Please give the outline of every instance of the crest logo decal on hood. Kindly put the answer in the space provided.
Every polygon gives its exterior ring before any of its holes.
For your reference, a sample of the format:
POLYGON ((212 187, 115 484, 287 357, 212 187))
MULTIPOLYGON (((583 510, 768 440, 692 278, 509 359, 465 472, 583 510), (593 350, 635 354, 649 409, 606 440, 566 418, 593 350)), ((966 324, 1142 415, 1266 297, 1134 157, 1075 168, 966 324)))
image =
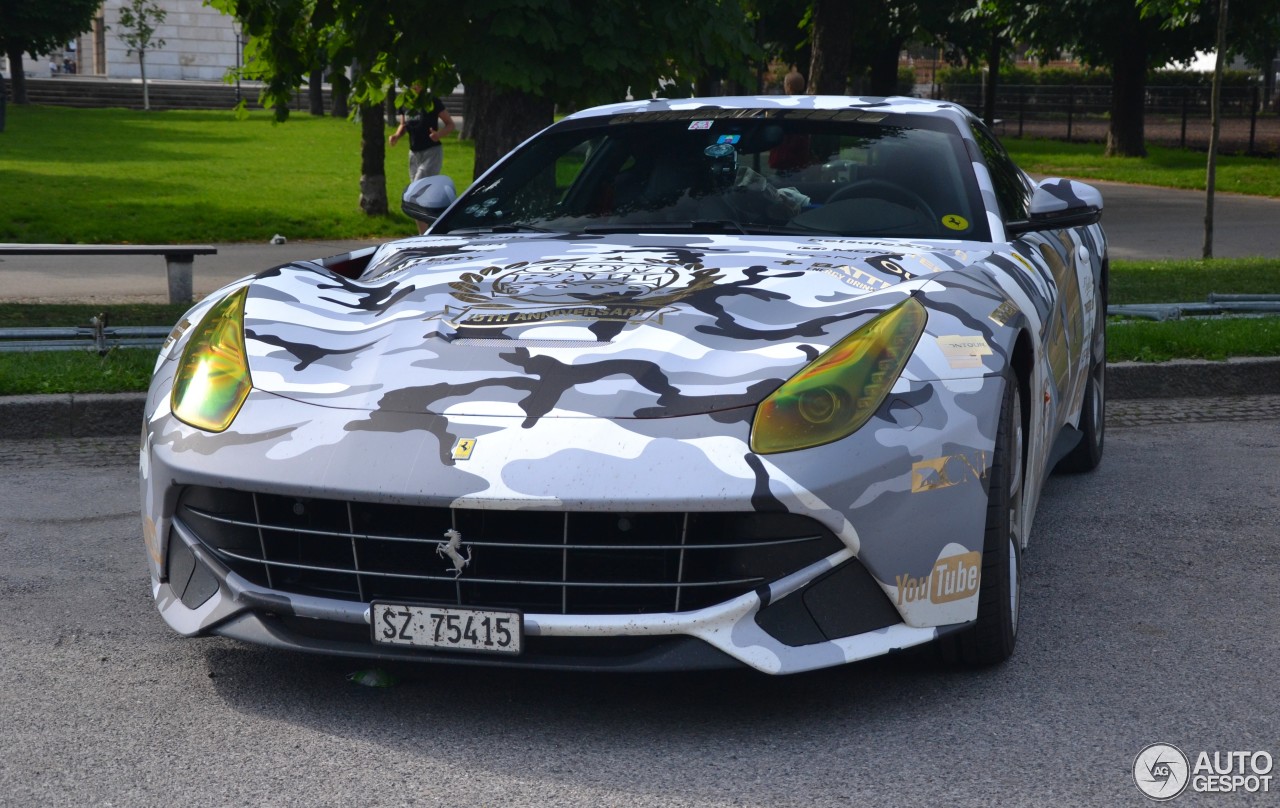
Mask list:
POLYGON ((658 260, 639 261, 554 259, 543 262, 520 262, 506 266, 489 266, 477 273, 470 271, 451 284, 453 298, 465 306, 458 308, 448 307, 443 318, 456 328, 464 326, 501 327, 538 323, 608 321, 642 322, 665 312, 671 305, 698 292, 711 288, 721 276, 717 271, 700 265, 658 260))

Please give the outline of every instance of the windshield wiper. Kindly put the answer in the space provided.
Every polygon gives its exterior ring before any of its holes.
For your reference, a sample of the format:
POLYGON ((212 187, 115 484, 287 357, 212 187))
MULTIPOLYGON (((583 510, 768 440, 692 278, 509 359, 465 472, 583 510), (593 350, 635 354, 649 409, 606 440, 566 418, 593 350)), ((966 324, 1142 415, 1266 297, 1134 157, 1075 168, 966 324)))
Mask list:
POLYGON ((592 234, 623 233, 653 233, 658 234, 678 232, 705 233, 732 233, 745 235, 748 231, 740 224, 732 220, 693 220, 684 222, 619 223, 611 224, 589 225, 582 228, 582 232, 592 234))

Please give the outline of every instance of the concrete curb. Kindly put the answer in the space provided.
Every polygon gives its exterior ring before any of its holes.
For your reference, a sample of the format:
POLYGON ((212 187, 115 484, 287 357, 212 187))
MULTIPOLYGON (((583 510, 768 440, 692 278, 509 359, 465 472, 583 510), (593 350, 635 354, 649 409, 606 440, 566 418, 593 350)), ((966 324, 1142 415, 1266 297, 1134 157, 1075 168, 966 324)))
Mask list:
POLYGON ((67 394, 0 397, 0 439, 7 440, 112 436, 140 434, 145 400, 145 393, 121 393, 117 394, 67 394))
MULTIPOLYGON (((1111 399, 1148 399, 1280 394, 1280 358, 1243 358, 1217 362, 1186 360, 1155 364, 1127 362, 1108 365, 1107 394, 1111 399)), ((115 394, 66 394, 0 397, 0 440, 123 436, 140 433, 145 397, 141 392, 115 394)))
POLYGON ((1162 363, 1142 363, 1130 362, 1110 364, 1107 369, 1106 391, 1109 398, 1122 399, 1180 398, 1251 395, 1280 394, 1280 358, 1265 357, 1261 358, 1237 358, 1224 361, 1178 360, 1162 363))

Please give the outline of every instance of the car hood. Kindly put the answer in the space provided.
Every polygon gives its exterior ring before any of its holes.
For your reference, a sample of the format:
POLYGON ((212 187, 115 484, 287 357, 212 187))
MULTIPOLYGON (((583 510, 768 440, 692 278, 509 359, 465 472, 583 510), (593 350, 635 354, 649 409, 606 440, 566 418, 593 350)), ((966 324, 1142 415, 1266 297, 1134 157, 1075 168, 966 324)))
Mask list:
POLYGON ((329 407, 460 416, 656 418, 713 412, 753 405, 830 346, 938 272, 961 268, 985 254, 977 244, 732 236, 521 236, 421 237, 380 246, 359 280, 344 279, 317 263, 299 262, 267 271, 253 280, 245 308, 245 336, 254 387, 268 392, 329 407))

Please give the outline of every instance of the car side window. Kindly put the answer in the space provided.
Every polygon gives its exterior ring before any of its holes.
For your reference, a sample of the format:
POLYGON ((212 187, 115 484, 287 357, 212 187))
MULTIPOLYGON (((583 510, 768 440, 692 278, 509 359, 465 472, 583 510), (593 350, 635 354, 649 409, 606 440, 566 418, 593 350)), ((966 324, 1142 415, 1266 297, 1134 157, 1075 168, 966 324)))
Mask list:
POLYGON ((1022 172, 1016 167, 994 135, 982 124, 974 122, 972 128, 975 139, 981 152, 994 186, 997 199, 1003 217, 1006 222, 1027 220, 1030 200, 1033 189, 1022 172))

